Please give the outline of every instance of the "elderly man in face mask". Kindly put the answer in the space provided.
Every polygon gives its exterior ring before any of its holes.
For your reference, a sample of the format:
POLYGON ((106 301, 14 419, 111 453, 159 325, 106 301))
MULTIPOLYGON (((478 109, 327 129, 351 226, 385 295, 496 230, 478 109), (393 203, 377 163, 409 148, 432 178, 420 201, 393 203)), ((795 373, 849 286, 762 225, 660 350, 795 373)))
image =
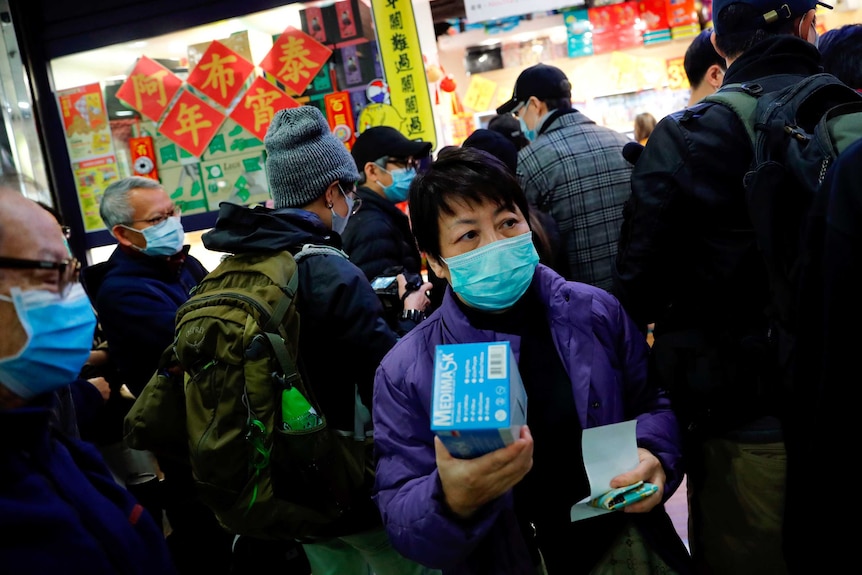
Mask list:
POLYGON ((0 187, 0 322, 4 327, 0 341, 0 431, 5 439, 0 444, 0 533, 0 564, 4 573, 85 572, 95 574, 136 573, 175 573, 160 526, 124 488, 114 482, 109 471, 93 446, 52 430, 50 423, 56 391, 72 383, 89 356, 96 320, 86 295, 77 280, 77 262, 71 259, 60 227, 48 211, 9 187, 0 187))

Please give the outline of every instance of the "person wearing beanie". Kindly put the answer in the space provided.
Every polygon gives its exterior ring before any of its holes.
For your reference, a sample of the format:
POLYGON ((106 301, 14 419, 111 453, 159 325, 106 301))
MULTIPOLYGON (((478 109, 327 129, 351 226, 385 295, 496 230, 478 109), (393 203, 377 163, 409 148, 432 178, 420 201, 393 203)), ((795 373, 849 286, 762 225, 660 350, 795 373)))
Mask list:
MULTIPOLYGON (((411 279, 410 288, 417 289, 421 284, 421 257, 412 234, 408 217, 397 205, 407 200, 410 185, 417 172, 420 160, 428 156, 432 143, 410 140, 394 128, 387 126, 375 126, 367 129, 358 136, 351 150, 352 159, 359 173, 357 194, 363 201, 363 210, 350 220, 343 235, 344 247, 352 262, 362 270, 370 281, 377 277, 389 277, 401 272, 411 279)), ((387 316, 391 324, 396 325, 404 311, 400 301, 388 307, 387 316)))
MULTIPOLYGON (((259 206, 252 208, 223 203, 215 227, 201 237, 206 248, 230 253, 287 250, 294 254, 311 244, 311 253, 297 261, 299 282, 297 308, 300 318, 299 351, 303 361, 305 382, 312 388, 332 429, 353 430, 356 400, 370 409, 375 369, 399 337, 384 320, 382 304, 363 273, 342 253, 340 233, 360 204, 354 189, 358 176, 352 158, 341 141, 334 136, 320 110, 309 105, 278 111, 265 135, 266 167, 275 210, 259 206)), ((437 573, 405 559, 390 546, 379 512, 371 498, 372 476, 367 477, 368 497, 345 514, 326 537, 302 544, 314 574, 365 575, 372 570, 377 575, 422 575, 437 573)), ((407 295, 404 306, 418 311, 410 321, 417 324, 428 301, 425 292, 429 285, 407 295)))
MULTIPOLYGON (((709 98, 661 119, 633 169, 615 263, 614 293, 643 332, 654 322, 655 377, 675 395, 674 408, 684 432, 689 512, 688 533, 692 555, 699 573, 739 575, 838 572, 819 563, 831 541, 813 550, 814 565, 805 567, 794 557, 807 547, 808 537, 797 539, 793 532, 819 520, 817 512, 807 521, 791 520, 791 477, 793 438, 809 434, 813 419, 808 396, 804 415, 797 421, 787 413, 791 390, 775 385, 774 335, 766 312, 771 305, 769 274, 753 230, 744 181, 749 177, 754 153, 746 128, 732 109, 709 98)), ((712 44, 727 66, 722 85, 746 84, 767 92, 789 88, 821 71, 816 28, 818 0, 714 0, 712 44)), ((798 506, 815 511, 811 490, 816 470, 800 482, 798 506)))

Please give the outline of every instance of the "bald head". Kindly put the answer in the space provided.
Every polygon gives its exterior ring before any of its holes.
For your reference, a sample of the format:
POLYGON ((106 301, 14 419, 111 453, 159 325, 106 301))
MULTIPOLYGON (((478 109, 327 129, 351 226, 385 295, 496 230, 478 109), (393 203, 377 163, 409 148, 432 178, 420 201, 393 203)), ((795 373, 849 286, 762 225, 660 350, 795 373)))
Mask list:
MULTIPOLYGON (((25 197, 19 191, 0 185, 0 204, 3 208, 0 212, 0 256, 53 261, 65 261, 70 257, 65 244, 61 228, 56 220, 50 213, 33 201, 25 197)), ((7 276, 16 270, 0 270, 0 274, 7 276)))

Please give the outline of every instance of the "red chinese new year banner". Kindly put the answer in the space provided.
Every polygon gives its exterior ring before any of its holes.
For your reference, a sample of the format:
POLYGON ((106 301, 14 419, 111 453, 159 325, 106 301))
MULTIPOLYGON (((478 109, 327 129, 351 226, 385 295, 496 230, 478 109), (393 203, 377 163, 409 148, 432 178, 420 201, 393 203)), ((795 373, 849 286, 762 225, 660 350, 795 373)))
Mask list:
POLYGON ((224 119, 224 115, 198 97, 187 90, 183 90, 180 96, 165 117, 159 127, 159 132, 177 144, 195 157, 200 157, 217 132, 224 119))
POLYGON ((127 79, 116 93, 118 98, 150 120, 157 122, 173 97, 182 86, 182 80, 165 67, 146 56, 142 56, 127 79))
POLYGON ((295 28, 289 26, 279 37, 270 51, 260 63, 260 67, 265 71, 271 74, 291 92, 295 95, 301 95, 332 54, 331 50, 310 36, 295 28))
POLYGON ((254 70, 254 65, 229 48, 217 41, 212 41, 200 60, 190 74, 187 80, 189 84, 222 106, 227 108, 243 87, 246 80, 250 77, 254 70))
POLYGON ((145 137, 129 138, 129 146, 132 163, 132 168, 134 175, 148 178, 159 181, 158 172, 156 165, 156 159, 152 137, 144 136, 145 137))
POLYGON ((231 118, 262 141, 275 114, 281 109, 297 107, 301 105, 284 92, 261 77, 257 77, 230 114, 231 118))
POLYGON ((350 150, 355 140, 354 131, 354 125, 351 110, 349 93, 344 91, 329 94, 324 97, 324 101, 326 114, 332 133, 344 143, 348 150, 350 150))

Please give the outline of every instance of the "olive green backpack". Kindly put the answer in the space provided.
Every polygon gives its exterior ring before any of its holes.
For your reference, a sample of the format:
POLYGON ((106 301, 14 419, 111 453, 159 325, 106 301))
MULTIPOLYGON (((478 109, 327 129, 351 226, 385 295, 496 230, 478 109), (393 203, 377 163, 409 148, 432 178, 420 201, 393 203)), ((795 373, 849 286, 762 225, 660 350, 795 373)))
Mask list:
POLYGON ((295 304, 298 281, 297 259, 322 252, 345 257, 342 251, 326 246, 306 246, 294 257, 288 251, 230 255, 206 276, 177 312, 174 344, 164 352, 160 366, 125 419, 125 440, 134 449, 148 449, 160 456, 188 457, 201 500, 212 509, 223 526, 233 533, 268 539, 303 538, 337 534, 339 521, 354 508, 368 502, 373 470, 370 413, 357 397, 353 430, 337 430, 330 428, 312 389, 303 381, 298 368, 298 343, 300 320, 295 304), (290 431, 281 420, 283 391, 294 387, 304 396, 317 414, 313 427, 290 431))

